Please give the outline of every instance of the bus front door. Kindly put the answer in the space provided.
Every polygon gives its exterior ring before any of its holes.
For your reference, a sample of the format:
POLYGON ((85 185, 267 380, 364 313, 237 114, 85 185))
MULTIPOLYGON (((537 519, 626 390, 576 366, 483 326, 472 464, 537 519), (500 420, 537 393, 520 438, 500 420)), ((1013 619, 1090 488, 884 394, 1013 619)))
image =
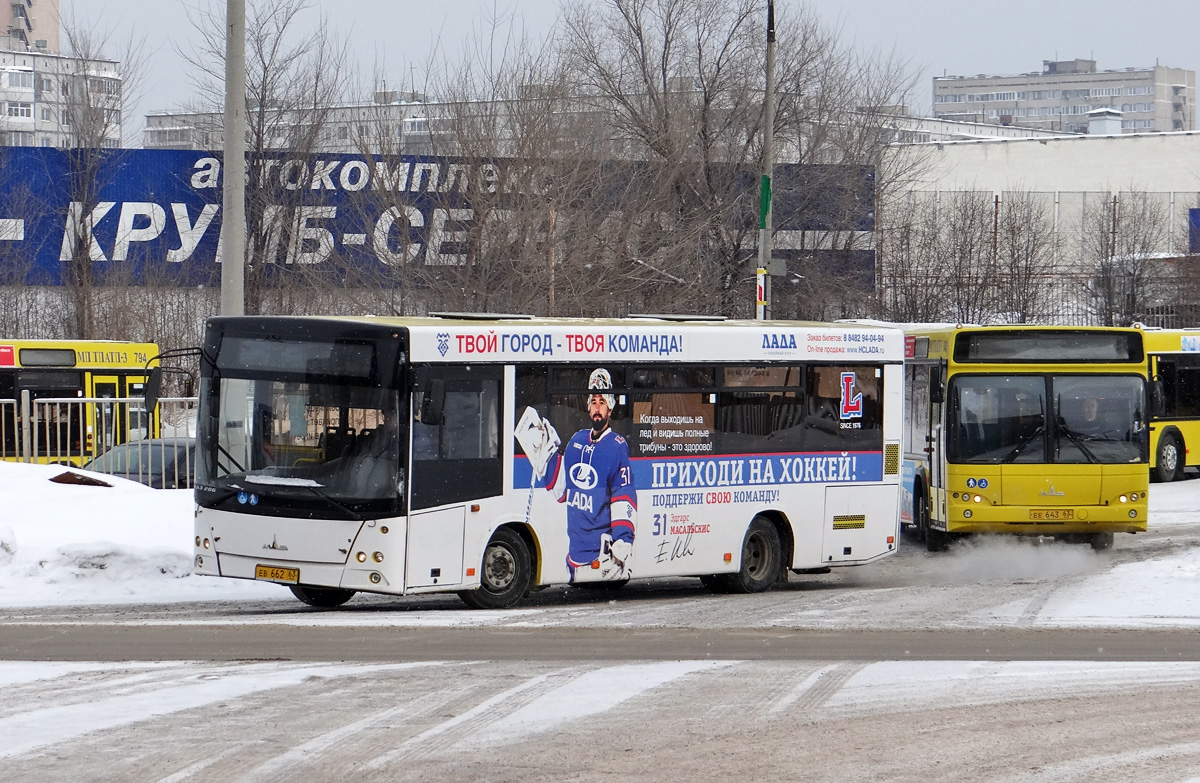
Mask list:
MULTIPOLYGON (((92 414, 89 418, 89 444, 91 456, 102 454, 124 440, 123 433, 123 417, 116 402, 101 402, 95 404, 92 414)), ((92 383, 90 397, 116 400, 121 396, 121 379, 117 376, 94 375, 91 379, 92 383)))

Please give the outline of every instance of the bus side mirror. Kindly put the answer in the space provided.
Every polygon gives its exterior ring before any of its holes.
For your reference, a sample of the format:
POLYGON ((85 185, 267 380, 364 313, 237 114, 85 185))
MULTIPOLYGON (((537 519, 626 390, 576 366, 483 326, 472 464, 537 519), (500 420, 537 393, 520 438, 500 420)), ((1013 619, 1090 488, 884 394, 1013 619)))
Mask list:
POLYGON ((1152 417, 1159 417, 1164 415, 1165 409, 1165 394, 1162 381, 1160 380, 1150 381, 1149 389, 1150 403, 1150 412, 1152 417))
POLYGON ((155 367, 150 370, 145 386, 144 395, 145 407, 148 414, 152 416, 161 395, 162 377, 162 371, 161 367, 155 367))
POLYGON ((189 375, 184 379, 183 396, 187 397, 191 397, 195 396, 195 390, 194 379, 189 375))
POLYGON ((929 380, 930 384, 929 393, 931 403, 939 404, 943 403, 945 398, 942 374, 942 368, 939 366, 932 366, 930 370, 929 380))
POLYGON ((445 380, 441 378, 429 378, 425 384, 420 411, 420 421, 425 425, 439 426, 443 423, 445 399, 445 380))

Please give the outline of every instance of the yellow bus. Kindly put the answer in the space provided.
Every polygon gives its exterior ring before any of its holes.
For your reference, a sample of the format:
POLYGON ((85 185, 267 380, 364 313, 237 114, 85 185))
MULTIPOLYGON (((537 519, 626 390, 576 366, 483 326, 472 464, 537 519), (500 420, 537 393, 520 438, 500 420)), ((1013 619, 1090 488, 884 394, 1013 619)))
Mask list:
POLYGON ((1146 329, 1145 348, 1148 356, 1150 376, 1162 389, 1162 412, 1151 419, 1149 448, 1151 480, 1162 481, 1182 480, 1186 467, 1200 467, 1200 329, 1146 329))
POLYGON ((1088 543, 1096 550, 1110 548, 1114 533, 1146 531, 1148 475, 1148 383, 1143 330, 1135 328, 931 325, 906 327, 906 455, 903 478, 902 522, 924 539, 929 551, 943 550, 960 534, 999 533, 1053 537, 1070 542, 1088 543))
POLYGON ((140 400, 131 407, 129 399, 142 397, 149 362, 159 355, 157 344, 96 340, 0 340, 0 459, 79 465, 121 441, 152 434, 140 400))

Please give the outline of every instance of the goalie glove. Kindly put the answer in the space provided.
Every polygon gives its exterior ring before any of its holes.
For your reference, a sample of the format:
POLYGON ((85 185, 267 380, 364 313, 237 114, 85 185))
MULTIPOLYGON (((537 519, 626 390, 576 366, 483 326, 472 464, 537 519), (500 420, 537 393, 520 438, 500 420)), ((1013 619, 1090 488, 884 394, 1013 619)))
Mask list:
POLYGON ((626 570, 629 568, 634 546, 629 542, 622 540, 614 540, 610 545, 610 551, 612 558, 626 570))
POLYGON ((557 432, 547 419, 543 419, 533 407, 526 407, 513 433, 528 457, 536 479, 545 476, 548 466, 561 445, 561 441, 557 432))

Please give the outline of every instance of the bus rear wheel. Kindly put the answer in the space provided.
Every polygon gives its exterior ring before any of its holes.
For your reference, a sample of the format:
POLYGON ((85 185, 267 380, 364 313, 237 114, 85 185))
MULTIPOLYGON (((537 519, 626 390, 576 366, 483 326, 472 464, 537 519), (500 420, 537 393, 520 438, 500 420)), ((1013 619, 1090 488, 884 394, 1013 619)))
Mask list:
POLYGON ((782 545, 779 534, 772 523, 762 516, 757 516, 750 524, 744 538, 739 571, 725 576, 726 585, 731 592, 746 593, 755 593, 767 591, 778 581, 782 566, 782 545))
POLYGON ((290 585, 290 589, 294 596, 302 602, 308 605, 321 608, 332 608, 340 606, 346 603, 355 595, 355 591, 336 588, 326 588, 297 585, 290 585))
POLYGON ((1182 450, 1179 443, 1179 439, 1173 434, 1167 434, 1160 437, 1156 457, 1156 466, 1153 472, 1153 478, 1160 482, 1169 482, 1179 477, 1180 458, 1182 450))
POLYGON ((509 528, 497 529, 485 549, 481 566, 481 585, 478 589, 458 592, 460 599, 470 607, 478 609, 498 609, 511 607, 520 601, 528 592, 532 581, 532 560, 529 547, 521 536, 509 528))

